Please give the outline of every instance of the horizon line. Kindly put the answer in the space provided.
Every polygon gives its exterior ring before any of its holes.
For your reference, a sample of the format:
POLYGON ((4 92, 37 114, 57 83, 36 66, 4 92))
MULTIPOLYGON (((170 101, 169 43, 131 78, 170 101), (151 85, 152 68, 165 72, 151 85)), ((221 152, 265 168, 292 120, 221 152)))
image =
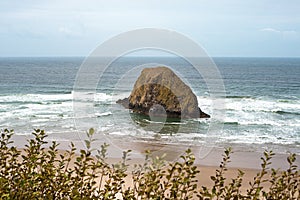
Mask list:
MULTIPOLYGON (((79 55, 69 56, 50 55, 36 56, 1 56, 0 54, 0 58, 86 58, 90 56, 79 55)), ((208 57, 215 58, 300 58, 300 56, 210 56, 208 57)), ((161 56, 157 55, 151 56, 143 55, 145 56, 140 55, 136 56, 128 56, 124 55, 126 56, 121 56, 119 57, 137 58, 164 58, 181 57, 179 56, 161 56)), ((105 57, 111 57, 109 56, 102 56, 105 57)))

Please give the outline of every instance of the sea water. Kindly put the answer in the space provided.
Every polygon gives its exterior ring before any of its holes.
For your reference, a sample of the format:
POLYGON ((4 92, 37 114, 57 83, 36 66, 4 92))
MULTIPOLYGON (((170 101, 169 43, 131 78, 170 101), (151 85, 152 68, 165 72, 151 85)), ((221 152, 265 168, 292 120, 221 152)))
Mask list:
POLYGON ((208 143, 219 147, 230 146, 238 146, 256 151, 262 148, 270 148, 277 152, 285 153, 291 151, 300 154, 300 58, 213 58, 221 74, 227 94, 218 98, 223 98, 225 104, 223 110, 224 116, 220 119, 201 119, 154 121, 148 117, 134 114, 115 103, 118 99, 128 97, 139 73, 146 63, 158 63, 172 68, 192 89, 197 96, 200 108, 210 115, 212 111, 211 94, 204 80, 186 60, 174 57, 125 57, 115 60, 103 73, 98 81, 96 90, 86 88, 86 95, 93 95, 92 102, 93 110, 93 114, 79 119, 75 119, 74 106, 74 84, 79 70, 84 60, 82 57, 75 57, 65 58, 61 57, 41 58, 0 58, 0 128, 14 129, 16 135, 27 135, 37 128, 44 129, 54 139, 72 140, 78 132, 84 132, 90 125, 97 130, 97 134, 102 134, 114 138, 128 138, 132 140, 157 142, 162 143, 204 145, 208 143), (212 124, 221 124, 222 128, 208 135, 208 131, 212 124), (92 117, 97 123, 90 123, 92 117), (137 69, 131 76, 132 69, 137 69), (78 121, 82 122, 82 127, 78 121))

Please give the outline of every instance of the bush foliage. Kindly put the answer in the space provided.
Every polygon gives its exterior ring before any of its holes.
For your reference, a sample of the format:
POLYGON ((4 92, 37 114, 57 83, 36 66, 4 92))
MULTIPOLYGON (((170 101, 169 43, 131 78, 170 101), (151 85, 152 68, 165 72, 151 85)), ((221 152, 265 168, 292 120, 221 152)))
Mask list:
POLYGON ((227 181, 225 176, 232 151, 230 148, 225 149, 222 162, 211 179, 214 185, 210 188, 198 185, 198 181, 200 172, 194 163, 196 159, 190 149, 186 150, 177 162, 166 162, 163 157, 157 157, 151 156, 151 152, 146 152, 144 164, 136 164, 131 171, 128 164, 131 151, 124 151, 122 161, 112 164, 107 163, 107 144, 103 144, 100 150, 91 150, 92 139, 95 130, 91 129, 86 133, 89 139, 85 141, 87 148, 76 155, 76 147, 71 142, 70 150, 63 153, 58 150, 58 143, 47 144, 45 140, 47 136, 43 130, 37 130, 33 131, 34 138, 29 140, 22 152, 14 146, 12 139, 13 131, 7 130, 1 130, 0 146, 0 199, 156 199, 227 199, 275 199, 299 199, 300 182, 300 172, 295 164, 296 154, 290 154, 287 159, 289 166, 288 170, 281 171, 269 168, 274 153, 266 151, 262 158, 261 170, 248 185, 248 190, 243 192, 241 190, 244 172, 240 170, 237 171, 237 177, 227 181), (266 182, 269 187, 264 187, 266 182), (125 185, 126 176, 127 180, 125 185))

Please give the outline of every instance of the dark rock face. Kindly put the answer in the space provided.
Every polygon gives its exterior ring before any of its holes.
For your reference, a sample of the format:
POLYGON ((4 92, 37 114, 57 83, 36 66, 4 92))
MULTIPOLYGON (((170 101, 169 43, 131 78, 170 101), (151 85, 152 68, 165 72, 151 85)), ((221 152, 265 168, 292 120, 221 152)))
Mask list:
POLYGON ((127 108, 131 109, 135 112, 144 114, 148 115, 150 114, 159 116, 161 114, 165 114, 169 117, 174 118, 209 118, 210 116, 202 111, 198 106, 198 102, 196 97, 191 90, 173 71, 166 67, 157 67, 155 68, 148 68, 144 69, 141 73, 135 84, 130 96, 122 100, 118 100, 117 102, 127 108), (164 110, 163 112, 162 107, 164 110))

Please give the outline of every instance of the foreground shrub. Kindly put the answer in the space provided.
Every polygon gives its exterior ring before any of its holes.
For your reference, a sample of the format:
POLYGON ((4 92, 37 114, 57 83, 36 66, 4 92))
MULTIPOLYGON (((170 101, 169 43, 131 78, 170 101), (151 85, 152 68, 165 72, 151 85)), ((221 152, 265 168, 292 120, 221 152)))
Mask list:
POLYGON ((92 151, 91 146, 94 130, 90 129, 87 133, 88 138, 85 142, 88 150, 80 150, 79 154, 75 154, 76 148, 71 142, 70 150, 62 153, 57 150, 58 145, 55 141, 49 146, 45 140, 47 136, 43 130, 37 130, 33 131, 34 139, 29 140, 22 152, 14 146, 12 139, 13 131, 5 130, 1 131, 0 146, 0 199, 254 199, 299 199, 300 181, 300 172, 295 164, 296 154, 291 154, 287 159, 290 167, 284 171, 269 169, 271 158, 275 155, 271 152, 265 152, 263 157, 260 171, 249 184, 247 191, 242 193, 241 189, 244 172, 239 169, 237 177, 227 181, 225 176, 232 151, 231 148, 225 149, 222 161, 214 176, 210 177, 214 185, 210 188, 199 186, 197 176, 200 172, 194 163, 196 159, 189 149, 184 152, 179 161, 173 163, 165 161, 163 157, 153 157, 150 152, 146 152, 145 162, 134 166, 133 170, 129 171, 128 158, 130 151, 124 152, 121 162, 110 164, 106 161, 108 144, 103 144, 97 152, 92 151), (127 175, 130 181, 124 182, 127 175), (264 183, 268 183, 268 188, 264 187, 264 183), (96 156, 91 155, 96 152, 96 156))

